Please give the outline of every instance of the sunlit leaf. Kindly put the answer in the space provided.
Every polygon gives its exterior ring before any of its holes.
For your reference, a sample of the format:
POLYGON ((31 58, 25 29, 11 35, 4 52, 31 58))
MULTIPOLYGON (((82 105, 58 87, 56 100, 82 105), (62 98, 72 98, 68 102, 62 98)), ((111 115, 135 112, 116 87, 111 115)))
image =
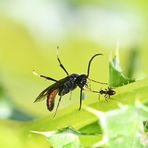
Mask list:
POLYGON ((113 110, 105 113, 106 112, 101 112, 96 110, 92 108, 86 107, 86 111, 87 110, 98 116, 101 125, 104 133, 104 137, 103 140, 98 142, 95 146, 98 147, 105 144, 109 146, 110 148, 119 147, 127 147, 125 148, 138 147, 136 148, 147 146, 146 143, 144 145, 140 140, 140 138, 142 138, 144 131, 142 124, 145 119, 147 119, 148 115, 148 109, 147 107, 142 105, 139 101, 136 101, 136 104, 133 106, 125 106, 121 104, 120 105, 121 108, 117 110, 113 110))
MULTIPOLYGON (((99 135, 87 136, 81 135, 80 137, 78 133, 74 134, 74 131, 69 132, 71 133, 79 144, 85 147, 90 147, 94 144, 98 142, 102 142, 102 138, 104 135, 104 129, 109 128, 109 130, 113 135, 117 132, 118 135, 119 131, 114 132, 111 130, 116 130, 115 126, 116 128, 122 130, 130 127, 135 130, 133 133, 130 131, 131 135, 139 129, 135 129, 134 123, 137 123, 137 119, 134 119, 137 117, 140 122, 139 115, 143 117, 147 116, 147 106, 142 105, 142 113, 138 106, 134 106, 135 100, 139 99, 140 104, 148 104, 148 99, 147 101, 148 95, 147 91, 148 89, 148 79, 143 80, 137 81, 128 85, 123 86, 123 87, 116 89, 117 94, 111 99, 107 101, 103 100, 98 102, 98 100, 94 103, 89 105, 91 107, 106 113, 104 117, 107 117, 106 121, 109 121, 107 125, 103 125, 107 127, 102 127, 102 124, 97 126, 96 122, 98 119, 87 111, 83 110, 84 104, 82 110, 78 111, 77 107, 78 105, 77 103, 60 110, 54 120, 53 119, 51 114, 46 117, 36 120, 29 122, 9 122, 11 121, 0 122, 0 127, 2 127, 2 135, 8 134, 6 129, 11 129, 8 131, 13 133, 15 129, 20 136, 18 138, 20 141, 22 136, 25 138, 26 143, 23 143, 23 147, 30 147, 27 145, 32 145, 32 147, 49 147, 49 143, 41 136, 37 136, 37 134, 32 134, 34 135, 29 136, 30 130, 39 131, 56 131, 56 134, 62 134, 57 132, 56 130, 59 126, 63 133, 63 127, 71 125, 80 131, 87 134, 92 133, 98 134, 99 135), (116 113, 122 116, 115 121, 116 116, 106 116, 114 109, 116 113), (128 108, 122 113, 118 108, 119 108, 118 104, 121 103, 128 108), (121 123, 122 127, 117 124, 121 123), (130 122, 133 126, 128 125, 130 122), (114 119, 114 122, 109 120, 114 119), (77 137, 80 141, 78 142, 77 137), (9 127, 14 127, 13 129, 9 127), (123 118, 123 120, 120 119, 123 118), (126 112, 127 109, 127 114, 126 112)), ((140 129, 140 133, 142 133, 140 139, 141 143, 145 144, 147 143, 146 136, 143 130, 140 129)), ((15 143, 12 142, 14 137, 9 134, 9 138, 13 144, 12 143, 12 147, 15 147, 15 143)), ((5 136, 1 136, 2 141, 6 139, 5 136)), ((8 144, 3 143, 3 147, 8 144)), ((148 120, 143 118, 142 120, 144 121, 148 120)), ((106 142, 106 138, 103 138, 105 142, 106 142)), ((88 99, 83 101, 90 101, 88 99)), ((139 121, 138 124, 139 125, 139 121)))
POLYGON ((82 147, 80 143, 79 136, 84 135, 82 134, 74 129, 75 128, 70 127, 66 127, 66 128, 59 129, 58 131, 42 132, 32 131, 35 133, 42 134, 47 137, 48 137, 48 140, 54 148, 78 148, 82 147))
POLYGON ((134 82, 134 80, 129 78, 124 75, 120 66, 119 61, 117 56, 113 56, 115 57, 111 60, 113 61, 110 61, 109 66, 109 84, 111 87, 115 87, 122 86, 128 84, 132 82, 134 82))
POLYGON ((129 58, 128 58, 126 63, 127 71, 126 69, 127 73, 127 77, 131 79, 135 78, 137 74, 137 73, 141 72, 140 64, 138 63, 140 63, 139 58, 139 49, 136 47, 135 47, 131 49, 129 54, 129 58))

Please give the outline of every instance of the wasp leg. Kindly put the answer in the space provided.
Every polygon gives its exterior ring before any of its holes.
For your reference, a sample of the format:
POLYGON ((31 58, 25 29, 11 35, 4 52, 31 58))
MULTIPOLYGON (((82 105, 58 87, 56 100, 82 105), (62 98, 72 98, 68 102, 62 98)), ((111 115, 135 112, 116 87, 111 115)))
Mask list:
POLYGON ((72 91, 70 91, 69 100, 71 100, 72 96, 72 91))
POLYGON ((96 83, 103 84, 107 85, 109 83, 97 81, 90 78, 88 78, 89 80, 96 83))
POLYGON ((35 75, 46 79, 49 80, 56 82, 58 82, 58 81, 50 77, 45 76, 37 73, 38 72, 33 71, 34 76, 35 75))
POLYGON ((89 81, 90 82, 86 84, 86 87, 91 90, 91 82, 89 81))
POLYGON ((60 96, 56 109, 55 113, 53 117, 53 119, 56 115, 60 102, 61 102, 62 96, 60 96))
POLYGON ((59 59, 58 53, 59 47, 57 47, 57 59, 60 65, 60 66, 64 71, 68 76, 69 74, 68 72, 61 62, 60 57, 59 59))
POLYGON ((84 88, 81 88, 80 93, 80 103, 79 110, 81 110, 82 104, 82 97, 83 93, 82 95, 83 89, 84 88))

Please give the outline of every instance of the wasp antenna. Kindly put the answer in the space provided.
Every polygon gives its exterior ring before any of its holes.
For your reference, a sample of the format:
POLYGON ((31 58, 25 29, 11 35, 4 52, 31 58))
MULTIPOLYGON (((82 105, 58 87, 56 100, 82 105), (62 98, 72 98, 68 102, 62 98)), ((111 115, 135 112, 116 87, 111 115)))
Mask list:
POLYGON ((59 57, 59 46, 57 46, 56 55, 58 59, 59 57))
POLYGON ((93 57, 89 60, 87 72, 87 77, 89 77, 90 70, 90 66, 92 61, 96 56, 102 55, 104 54, 94 54, 96 55, 92 56, 93 57))
POLYGON ((36 76, 40 77, 40 73, 39 75, 37 72, 36 73, 34 69, 32 73, 36 76))
POLYGON ((88 78, 89 80, 96 83, 108 85, 108 83, 104 82, 97 81, 90 78, 88 78))
POLYGON ((68 72, 62 63, 59 57, 59 46, 57 46, 57 54, 56 52, 57 59, 60 65, 60 66, 64 71, 68 76, 69 74, 68 72))

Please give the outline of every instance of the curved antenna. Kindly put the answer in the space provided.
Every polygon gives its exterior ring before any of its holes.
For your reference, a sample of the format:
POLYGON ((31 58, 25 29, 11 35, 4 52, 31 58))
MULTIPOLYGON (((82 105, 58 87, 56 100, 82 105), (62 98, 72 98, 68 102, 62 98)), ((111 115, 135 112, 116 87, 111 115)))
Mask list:
POLYGON ((90 67, 92 60, 97 56, 102 55, 104 54, 95 54, 90 60, 88 64, 87 75, 88 78, 89 76, 90 71, 90 67))
POLYGON ((90 78, 88 78, 89 80, 96 83, 108 85, 108 83, 104 82, 97 81, 90 78))

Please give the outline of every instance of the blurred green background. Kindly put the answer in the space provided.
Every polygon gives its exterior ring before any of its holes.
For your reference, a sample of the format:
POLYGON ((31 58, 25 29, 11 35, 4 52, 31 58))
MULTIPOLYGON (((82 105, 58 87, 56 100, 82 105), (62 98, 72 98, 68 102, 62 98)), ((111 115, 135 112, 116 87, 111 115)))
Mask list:
MULTIPOLYGON (((59 56, 64 66, 65 66, 69 73, 86 73, 88 61, 93 54, 98 53, 103 53, 104 57, 98 57, 92 64, 90 77, 96 80, 104 82, 108 82, 108 62, 111 57, 112 50, 116 48, 118 41, 119 45, 119 53, 122 67, 125 74, 137 79, 142 79, 147 76, 148 72, 147 64, 148 54, 148 1, 144 0, 131 1, 125 0, 121 1, 115 0, 106 1, 102 0, 70 0, 72 1, 64 0, 1 0, 0 3, 0 102, 0 111, 1 125, 6 118, 21 120, 28 120, 42 117, 46 115, 50 116, 50 114, 46 108, 45 102, 38 103, 34 104, 33 102, 37 96, 41 91, 52 83, 52 82, 37 77, 32 74, 32 71, 35 70, 39 73, 52 77, 56 79, 60 79, 66 76, 59 66, 59 65, 56 59, 56 47, 60 46, 59 56), (134 54, 136 55, 135 65, 133 74, 129 73, 130 63, 134 54)), ((74 103, 79 107, 79 90, 75 90, 72 96, 72 100, 69 102, 69 95, 64 96, 59 110, 64 107, 74 103)), ((96 101, 98 97, 90 97, 94 94, 87 93, 88 98, 83 104, 88 104, 96 101), (89 98, 95 98, 93 100, 89 98)))

